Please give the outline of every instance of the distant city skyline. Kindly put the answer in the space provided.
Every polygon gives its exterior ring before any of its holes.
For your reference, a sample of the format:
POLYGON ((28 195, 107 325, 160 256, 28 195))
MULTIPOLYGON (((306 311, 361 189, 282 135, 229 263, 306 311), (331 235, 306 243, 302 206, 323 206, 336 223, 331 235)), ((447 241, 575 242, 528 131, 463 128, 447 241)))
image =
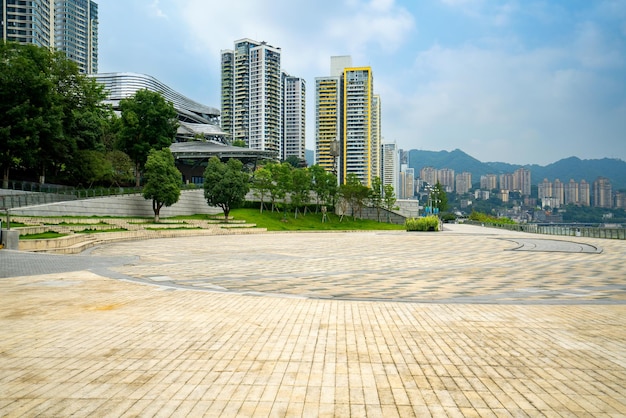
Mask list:
MULTIPOLYGON (((327 74, 328 56, 352 54, 354 62, 371 67, 376 77, 376 88, 382 99, 382 140, 396 142, 401 149, 450 150, 459 148, 483 161, 500 161, 515 164, 546 164, 572 156, 587 159, 608 157, 626 160, 626 8, 626 2, 603 0, 534 1, 428 0, 417 2, 406 0, 360 0, 305 2, 235 0, 217 4, 194 0, 151 0, 128 2, 117 0, 99 4, 99 71, 131 71, 150 74, 192 99, 217 108, 220 103, 220 50, 245 36, 281 46, 283 66, 313 86, 315 77, 327 74)), ((307 149, 315 149, 312 89, 307 94, 307 149)))

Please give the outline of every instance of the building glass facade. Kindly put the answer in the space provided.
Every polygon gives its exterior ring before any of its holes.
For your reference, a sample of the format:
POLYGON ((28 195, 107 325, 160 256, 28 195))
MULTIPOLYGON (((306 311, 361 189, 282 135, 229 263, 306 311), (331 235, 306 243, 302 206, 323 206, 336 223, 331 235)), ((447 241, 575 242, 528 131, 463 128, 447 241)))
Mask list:
POLYGON ((32 1, 16 0, 2 0, 0 11, 0 17, 2 36, 2 40, 27 44, 32 44, 43 47, 54 48, 65 53, 68 58, 77 64, 81 73, 88 74, 98 73, 98 5, 92 0, 36 0, 32 1))
POLYGON ((283 73, 283 100, 282 119, 283 123, 282 136, 283 138, 280 155, 283 160, 291 156, 294 156, 302 160, 306 157, 305 153, 306 109, 306 83, 304 79, 296 77, 283 73))
POLYGON ((341 136, 341 77, 337 76, 321 77, 316 78, 315 131, 316 138, 315 151, 315 164, 319 165, 329 172, 337 174, 337 170, 336 161, 338 156, 333 156, 331 151, 331 145, 333 141, 339 141, 341 136))
POLYGON ((372 176, 372 121, 373 81, 371 67, 344 68, 343 81, 343 122, 342 161, 341 180, 344 184, 348 174, 355 174, 364 186, 371 186, 372 176))

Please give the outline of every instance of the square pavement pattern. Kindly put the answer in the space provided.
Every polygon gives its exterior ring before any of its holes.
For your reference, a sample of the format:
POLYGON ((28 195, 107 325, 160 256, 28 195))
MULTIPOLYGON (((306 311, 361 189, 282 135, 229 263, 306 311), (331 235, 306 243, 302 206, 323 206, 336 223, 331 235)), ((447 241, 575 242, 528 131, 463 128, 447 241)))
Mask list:
POLYGON ((441 233, 374 232, 344 233, 273 233, 173 238, 107 244, 80 256, 62 256, 0 250, 0 417, 82 417, 223 416, 399 417, 458 416, 533 417, 626 416, 626 241, 534 235, 452 224, 441 233))

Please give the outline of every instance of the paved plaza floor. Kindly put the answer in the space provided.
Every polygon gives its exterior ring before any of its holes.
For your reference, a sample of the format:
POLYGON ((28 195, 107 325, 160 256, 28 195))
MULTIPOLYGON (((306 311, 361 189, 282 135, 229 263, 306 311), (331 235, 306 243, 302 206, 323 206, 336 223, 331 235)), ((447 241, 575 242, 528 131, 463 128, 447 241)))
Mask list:
POLYGON ((160 239, 109 244, 72 257, 0 250, 0 416, 88 417, 147 416, 352 416, 356 417, 425 416, 626 416, 626 241, 524 234, 464 225, 449 225, 441 233, 372 232, 336 233, 272 233, 160 239))

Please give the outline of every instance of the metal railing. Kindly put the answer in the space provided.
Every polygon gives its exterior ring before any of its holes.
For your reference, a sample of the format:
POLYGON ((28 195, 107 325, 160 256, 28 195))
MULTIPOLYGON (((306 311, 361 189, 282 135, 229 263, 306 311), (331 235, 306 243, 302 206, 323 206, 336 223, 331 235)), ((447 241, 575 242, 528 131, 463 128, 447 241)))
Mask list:
POLYGON ((626 228, 619 228, 613 227, 609 228, 601 227, 567 225, 551 224, 506 224, 488 223, 484 224, 474 221, 466 221, 465 223, 510 230, 515 231, 552 235, 569 236, 609 239, 617 239, 626 240, 626 228))
POLYGON ((71 187, 49 184, 43 184, 31 182, 11 181, 8 189, 4 189, 0 188, 0 208, 6 208, 10 209, 15 208, 83 199, 120 195, 140 193, 142 189, 134 187, 120 188, 122 187, 98 188, 82 189, 71 187))

